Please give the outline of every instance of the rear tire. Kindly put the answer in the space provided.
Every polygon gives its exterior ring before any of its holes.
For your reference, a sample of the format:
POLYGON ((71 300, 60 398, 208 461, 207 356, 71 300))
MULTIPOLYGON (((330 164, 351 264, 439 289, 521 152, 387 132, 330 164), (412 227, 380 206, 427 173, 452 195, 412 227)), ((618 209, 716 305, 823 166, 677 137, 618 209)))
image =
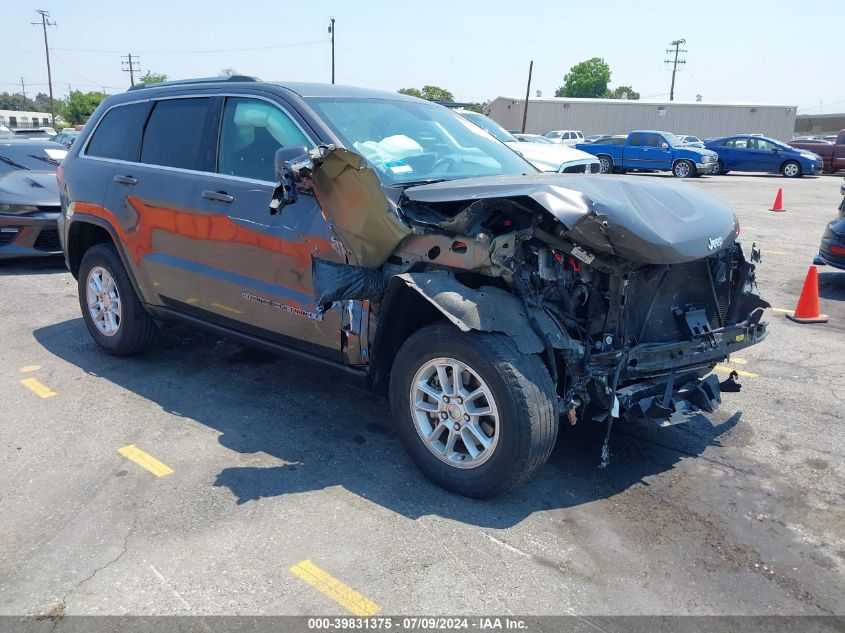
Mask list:
POLYGON ((553 402, 554 388, 548 371, 539 356, 520 353, 511 339, 501 334, 475 332, 463 333, 449 325, 436 324, 419 330, 406 341, 395 358, 390 379, 390 404, 398 435, 413 461, 426 476, 443 487, 468 497, 485 498, 500 494, 525 482, 547 461, 556 441, 558 424, 553 402), (483 441, 476 444, 480 427, 484 431, 483 441), (496 415, 479 415, 475 413, 488 410, 496 415), (460 386, 455 386, 456 367, 460 386), (470 394, 482 392, 473 399, 470 394))
POLYGON ((139 353, 151 347, 157 339, 159 331, 155 323, 142 306, 114 245, 105 243, 95 245, 86 251, 82 259, 78 274, 78 292, 81 311, 87 328, 95 343, 111 355, 127 356, 139 353))
POLYGON ((791 178, 801 177, 803 175, 801 165, 796 161, 788 161, 783 164, 781 168, 781 172, 784 177, 791 178))
POLYGON ((725 169, 724 165, 720 159, 717 163, 717 173, 721 175, 724 175, 729 173, 730 172, 726 169, 725 169))

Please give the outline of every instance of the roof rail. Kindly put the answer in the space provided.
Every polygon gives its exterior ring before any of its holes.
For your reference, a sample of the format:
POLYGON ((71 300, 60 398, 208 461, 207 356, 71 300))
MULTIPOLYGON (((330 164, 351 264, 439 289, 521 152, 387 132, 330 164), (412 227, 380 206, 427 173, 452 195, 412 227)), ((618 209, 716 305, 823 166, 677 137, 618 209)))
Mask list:
POLYGON ((255 82, 260 80, 256 77, 241 75, 232 75, 224 77, 214 77, 198 78, 179 80, 160 82, 149 84, 137 84, 131 87, 126 91, 131 91, 149 88, 165 86, 200 84, 205 83, 232 82, 255 82))

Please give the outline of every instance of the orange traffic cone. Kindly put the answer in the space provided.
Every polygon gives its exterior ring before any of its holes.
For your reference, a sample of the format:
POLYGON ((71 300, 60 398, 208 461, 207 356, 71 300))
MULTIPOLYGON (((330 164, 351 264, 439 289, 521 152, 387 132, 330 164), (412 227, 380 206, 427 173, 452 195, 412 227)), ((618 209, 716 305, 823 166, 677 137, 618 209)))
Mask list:
POLYGON ((780 186, 778 189, 773 207, 769 210, 779 212, 787 211, 783 206, 783 192, 780 186))
POLYGON ((786 314, 787 318, 795 322, 802 323, 826 323, 828 320, 827 316, 820 314, 819 301, 818 278, 818 271, 817 266, 810 266, 795 311, 791 314, 786 314))

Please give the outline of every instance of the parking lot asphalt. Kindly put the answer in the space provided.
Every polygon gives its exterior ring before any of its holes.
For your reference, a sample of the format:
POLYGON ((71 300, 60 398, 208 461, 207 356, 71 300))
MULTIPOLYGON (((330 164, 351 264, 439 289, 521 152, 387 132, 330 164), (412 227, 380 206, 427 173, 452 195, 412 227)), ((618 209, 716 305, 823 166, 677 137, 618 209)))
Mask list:
POLYGON ((726 365, 741 371, 742 393, 724 394, 722 408, 708 418, 665 429, 621 422, 612 435, 610 467, 598 470, 602 427, 563 428, 551 462, 526 487, 491 501, 472 501, 443 491, 418 473, 393 435, 387 404, 307 367, 181 326, 171 329, 157 349, 132 359, 110 358, 95 347, 81 320, 74 281, 60 260, 0 262, 0 394, 0 615, 50 614, 845 614, 845 429, 843 423, 845 273, 820 268, 821 306, 830 323, 800 326, 784 318, 784 310, 793 309, 825 224, 836 214, 841 177, 795 178, 730 175, 686 182, 725 197, 738 211, 744 243, 757 242, 764 254, 757 274, 761 291, 777 310, 767 312, 771 336, 726 365), (787 212, 768 211, 782 185, 787 212))

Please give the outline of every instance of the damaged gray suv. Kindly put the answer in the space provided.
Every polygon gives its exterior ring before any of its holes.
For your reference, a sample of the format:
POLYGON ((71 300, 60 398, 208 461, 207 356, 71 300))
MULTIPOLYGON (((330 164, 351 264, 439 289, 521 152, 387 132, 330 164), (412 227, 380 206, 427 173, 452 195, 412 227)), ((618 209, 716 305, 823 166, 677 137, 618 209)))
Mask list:
POLYGON ((141 86, 102 102, 59 170, 61 198, 60 234, 68 267, 77 279, 82 316, 95 343, 111 354, 130 355, 151 347, 163 322, 189 322, 256 346, 314 362, 389 397, 396 430, 416 465, 437 484, 471 497, 491 497, 527 480, 550 456, 561 421, 611 424, 618 419, 646 419, 664 427, 717 408, 724 390, 739 390, 733 378, 720 384, 711 370, 735 351, 760 342, 768 332, 762 316, 767 303, 754 293, 754 267, 737 240, 740 230, 734 213, 721 201, 691 186, 641 178, 539 173, 515 152, 447 108, 402 95, 339 86, 260 82, 245 76, 141 86))

